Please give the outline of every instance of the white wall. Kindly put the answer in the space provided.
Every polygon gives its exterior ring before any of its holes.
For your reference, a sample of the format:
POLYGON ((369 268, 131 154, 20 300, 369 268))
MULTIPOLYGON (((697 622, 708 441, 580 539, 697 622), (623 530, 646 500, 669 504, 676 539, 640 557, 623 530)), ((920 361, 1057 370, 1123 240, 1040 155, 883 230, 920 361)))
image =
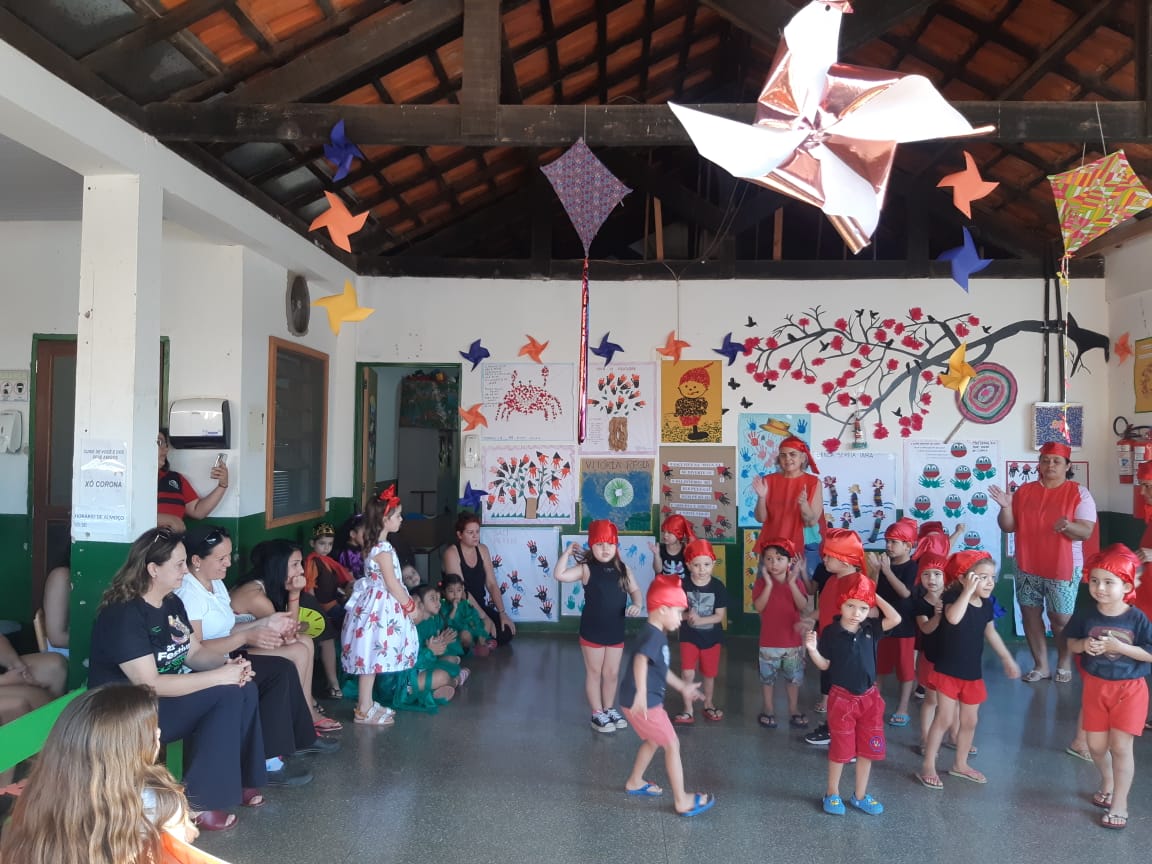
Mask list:
MULTIPOLYGON (((594 345, 606 331, 626 350, 616 356, 623 361, 656 361, 670 329, 692 344, 683 359, 717 359, 712 351, 731 330, 734 340, 767 333, 783 316, 821 305, 830 319, 862 307, 880 312, 880 318, 903 318, 913 305, 938 318, 964 313, 979 316, 981 324, 995 329, 1016 321, 1043 317, 1042 280, 973 280, 969 295, 949 280, 782 282, 765 281, 667 282, 598 282, 592 269, 589 337, 594 345), (750 330, 744 326, 749 315, 760 325, 750 330)), ((362 279, 361 302, 381 311, 357 326, 357 361, 430 363, 454 361, 473 339, 481 338, 491 354, 490 362, 514 362, 527 334, 551 343, 543 358, 550 363, 576 363, 579 340, 579 284, 575 282, 534 282, 507 280, 362 279)), ((1041 336, 1023 333, 999 344, 989 359, 1011 367, 1019 383, 1019 398, 1013 411, 1001 424, 964 429, 967 436, 999 439, 1003 456, 1029 453, 1031 403, 1042 399, 1041 336)), ((1093 462, 1093 487, 1111 463, 1110 411, 1102 356, 1098 352, 1087 360, 1092 374, 1080 373, 1072 382, 1068 400, 1084 403, 1086 412, 1084 457, 1093 462)), ((754 411, 802 412, 814 390, 786 378, 769 394, 744 370, 744 359, 724 370, 742 386, 735 391, 725 387, 724 438, 732 441, 743 395, 751 397, 754 411)), ((1103 280, 1079 280, 1073 285, 1071 307, 1082 327, 1103 331, 1108 329, 1103 280)), ((944 438, 959 420, 951 391, 933 387, 933 405, 920 437, 944 438)), ((867 426, 872 451, 901 453, 901 442, 891 410, 895 403, 883 412, 893 436, 883 441, 871 439, 872 417, 867 426)), ((473 372, 464 366, 461 404, 480 402, 481 368, 473 372)), ((819 417, 813 425, 814 442, 838 433, 839 426, 819 417)), ((479 469, 462 472, 461 482, 480 483, 479 469)), ((1053 371, 1051 399, 1057 400, 1058 385, 1053 371)), ((1053 370, 1057 348, 1052 339, 1053 370)))

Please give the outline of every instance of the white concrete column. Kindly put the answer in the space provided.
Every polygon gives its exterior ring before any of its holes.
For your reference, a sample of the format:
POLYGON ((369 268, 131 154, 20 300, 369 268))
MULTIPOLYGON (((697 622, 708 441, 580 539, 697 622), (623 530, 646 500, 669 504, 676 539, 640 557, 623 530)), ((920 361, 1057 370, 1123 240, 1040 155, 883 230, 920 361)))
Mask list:
POLYGON ((79 309, 77 332, 77 353, 74 486, 74 539, 128 542, 156 523, 156 437, 159 416, 161 255, 163 191, 156 179, 140 175, 104 175, 85 177, 81 239, 79 309), (126 443, 128 467, 123 500, 128 508, 120 537, 77 531, 76 507, 86 500, 83 442, 89 441, 126 443))

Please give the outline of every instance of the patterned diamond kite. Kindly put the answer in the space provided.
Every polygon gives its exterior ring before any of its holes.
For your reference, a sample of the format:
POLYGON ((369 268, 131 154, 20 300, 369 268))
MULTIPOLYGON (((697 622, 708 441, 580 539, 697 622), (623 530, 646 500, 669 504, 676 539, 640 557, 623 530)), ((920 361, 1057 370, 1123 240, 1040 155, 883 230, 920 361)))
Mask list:
POLYGON ((1152 197, 1131 168, 1124 153, 1120 151, 1075 169, 1049 176, 1060 220, 1066 256, 1070 256, 1087 243, 1152 205, 1152 197))
POLYGON ((592 240, 609 214, 632 190, 617 179, 592 152, 581 138, 561 156, 542 169, 555 190, 582 242, 587 257, 592 240))

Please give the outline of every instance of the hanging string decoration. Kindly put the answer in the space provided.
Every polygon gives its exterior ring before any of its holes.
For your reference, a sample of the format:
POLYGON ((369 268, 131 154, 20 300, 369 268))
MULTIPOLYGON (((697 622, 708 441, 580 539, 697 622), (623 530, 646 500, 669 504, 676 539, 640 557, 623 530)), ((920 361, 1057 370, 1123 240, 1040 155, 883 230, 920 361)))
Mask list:
POLYGON ((578 376, 578 441, 582 444, 586 436, 588 392, 588 318, 589 302, 588 279, 590 244, 611 212, 632 190, 616 178, 580 138, 561 156, 541 169, 553 187, 582 243, 584 251, 581 294, 580 337, 578 376))

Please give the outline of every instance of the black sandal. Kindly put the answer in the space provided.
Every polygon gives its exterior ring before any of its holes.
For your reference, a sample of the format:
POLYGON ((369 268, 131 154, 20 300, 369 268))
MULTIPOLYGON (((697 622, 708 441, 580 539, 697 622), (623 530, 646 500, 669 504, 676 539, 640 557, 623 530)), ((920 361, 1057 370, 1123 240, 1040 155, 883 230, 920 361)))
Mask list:
POLYGON ((791 715, 790 722, 790 727, 798 729, 807 728, 809 725, 809 721, 806 715, 802 713, 791 715))
POLYGON ((762 713, 758 717, 758 724, 764 728, 771 729, 779 728, 775 715, 762 713))

